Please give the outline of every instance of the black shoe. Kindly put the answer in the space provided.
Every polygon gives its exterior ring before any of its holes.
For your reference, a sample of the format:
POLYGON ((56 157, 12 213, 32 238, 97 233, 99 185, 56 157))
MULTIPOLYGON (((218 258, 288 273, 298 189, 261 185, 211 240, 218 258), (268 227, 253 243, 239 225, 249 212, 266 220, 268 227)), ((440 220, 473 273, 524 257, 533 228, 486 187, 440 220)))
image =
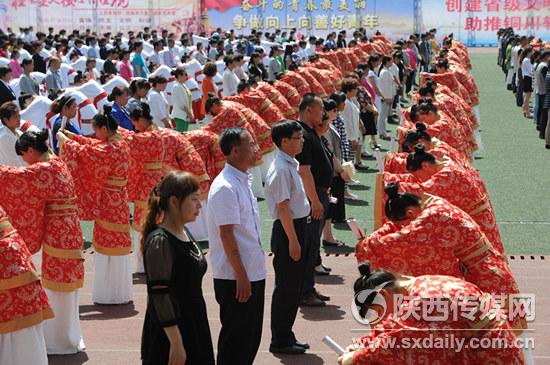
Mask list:
POLYGON ((354 166, 356 170, 360 170, 364 171, 369 169, 369 167, 361 163, 355 163, 354 166))
POLYGON ((331 297, 320 294, 316 289, 314 293, 314 294, 316 298, 324 302, 328 301, 331 299, 329 298, 331 297))
POLYGON ((330 274, 331 273, 327 271, 320 265, 319 264, 314 270, 315 275, 322 276, 326 276, 330 274))
POLYGON ((294 344, 286 347, 275 347, 270 345, 269 350, 269 352, 274 353, 276 353, 294 355, 304 354, 306 350, 306 348, 294 344))
POLYGON ((321 307, 326 306, 326 303, 315 296, 315 295, 311 294, 307 296, 300 302, 300 306, 305 307, 321 307))
POLYGON ((321 265, 325 271, 331 272, 332 270, 332 268, 325 266, 327 265, 322 264, 321 265))
POLYGON ((306 342, 302 342, 297 340, 296 339, 295 346, 301 347, 307 350, 308 349, 310 349, 310 345, 306 342))

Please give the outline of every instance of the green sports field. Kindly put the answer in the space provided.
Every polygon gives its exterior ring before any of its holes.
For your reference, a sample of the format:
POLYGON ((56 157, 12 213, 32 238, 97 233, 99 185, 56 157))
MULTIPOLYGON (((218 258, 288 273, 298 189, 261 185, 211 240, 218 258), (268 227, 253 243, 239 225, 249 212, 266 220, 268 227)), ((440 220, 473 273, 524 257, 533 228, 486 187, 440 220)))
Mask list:
MULTIPOLYGON (((544 149, 544 141, 539 139, 532 120, 524 119, 520 108, 516 107, 513 95, 505 89, 503 73, 496 66, 496 50, 470 50, 473 67, 473 73, 480 91, 480 106, 482 138, 485 150, 482 158, 475 161, 474 165, 480 172, 489 190, 504 243, 509 254, 550 254, 550 150, 544 149)), ((360 172, 355 176, 363 185, 350 187, 363 200, 347 204, 347 216, 356 218, 368 232, 372 231, 373 221, 373 193, 375 170, 375 161, 366 159, 365 163, 372 169, 365 172, 360 172)), ((343 225, 335 225, 335 237, 346 242, 350 247, 339 249, 336 252, 352 252, 355 241, 353 234, 343 225)), ((271 222, 264 202, 260 202, 264 247, 269 250, 271 222)), ((91 224, 83 223, 84 235, 87 241, 91 241, 91 224)), ((380 141, 382 147, 389 147, 386 142, 380 141)))

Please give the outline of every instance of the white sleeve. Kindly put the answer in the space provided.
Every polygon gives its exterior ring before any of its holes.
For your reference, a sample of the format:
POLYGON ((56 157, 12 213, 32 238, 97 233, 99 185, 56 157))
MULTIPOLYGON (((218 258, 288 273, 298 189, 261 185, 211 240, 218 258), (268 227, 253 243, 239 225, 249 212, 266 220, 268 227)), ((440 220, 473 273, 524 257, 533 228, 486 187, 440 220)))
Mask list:
POLYGON ((393 84, 393 79, 390 71, 389 71, 385 69, 381 72, 380 76, 381 80, 381 90, 380 90, 384 98, 389 99, 389 98, 393 98, 393 92, 392 88, 393 84))
POLYGON ((157 93, 155 92, 150 94, 149 99, 149 103, 151 111, 152 116, 159 120, 160 121, 165 118, 167 117, 165 108, 163 104, 162 97, 157 93))
POLYGON ((222 94, 224 97, 231 96, 232 89, 231 80, 230 76, 231 76, 229 72, 224 72, 223 77, 223 89, 222 94))
POLYGON ((172 103, 173 107, 172 114, 173 117, 178 115, 179 114, 177 110, 183 111, 184 110, 182 106, 185 98, 181 89, 181 86, 176 83, 173 88, 172 91, 172 103))
POLYGON ((239 201, 236 193, 232 189, 227 186, 221 186, 219 189, 209 196, 208 201, 208 205, 212 206, 212 211, 217 212, 214 216, 214 223, 216 226, 241 224, 241 222, 239 201))
POLYGON ((355 133, 355 129, 353 126, 353 112, 352 107, 346 99, 345 106, 345 107, 342 113, 342 117, 344 122, 344 126, 346 133, 347 138, 352 141, 356 139, 355 133))

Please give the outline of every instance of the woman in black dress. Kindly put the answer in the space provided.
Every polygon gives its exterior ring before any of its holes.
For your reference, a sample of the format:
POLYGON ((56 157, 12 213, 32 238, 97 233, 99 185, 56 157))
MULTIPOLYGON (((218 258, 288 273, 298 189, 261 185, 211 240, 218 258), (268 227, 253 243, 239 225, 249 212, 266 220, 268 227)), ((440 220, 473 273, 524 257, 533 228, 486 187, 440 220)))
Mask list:
POLYGON ((214 365, 213 347, 202 290, 202 279, 207 269, 207 263, 200 249, 186 230, 184 225, 195 220, 201 206, 199 198, 199 183, 191 174, 180 172, 171 172, 158 183, 151 193, 149 200, 149 211, 143 230, 142 250, 143 254, 148 294, 148 299, 142 336, 141 355, 143 365, 214 365))

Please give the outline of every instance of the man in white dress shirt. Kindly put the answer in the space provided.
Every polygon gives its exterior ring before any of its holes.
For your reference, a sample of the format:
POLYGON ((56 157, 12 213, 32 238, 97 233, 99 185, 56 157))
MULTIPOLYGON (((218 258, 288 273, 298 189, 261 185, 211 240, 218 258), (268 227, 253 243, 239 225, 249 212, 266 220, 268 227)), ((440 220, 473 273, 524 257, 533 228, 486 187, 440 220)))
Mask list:
POLYGON ((255 164, 258 148, 252 137, 244 128, 228 128, 222 132, 220 139, 220 147, 227 161, 223 170, 214 180, 209 192, 207 206, 207 223, 211 263, 216 301, 220 306, 220 319, 222 326, 218 342, 217 365, 237 364, 242 365, 252 365, 261 341, 263 318, 266 269, 265 256, 261 243, 260 221, 258 204, 251 190, 250 177, 246 171, 255 164))
POLYGON ((175 68, 176 67, 179 60, 178 57, 178 51, 175 46, 175 42, 173 38, 169 38, 167 42, 168 45, 166 50, 164 50, 161 54, 162 56, 161 63, 171 68, 175 68))

